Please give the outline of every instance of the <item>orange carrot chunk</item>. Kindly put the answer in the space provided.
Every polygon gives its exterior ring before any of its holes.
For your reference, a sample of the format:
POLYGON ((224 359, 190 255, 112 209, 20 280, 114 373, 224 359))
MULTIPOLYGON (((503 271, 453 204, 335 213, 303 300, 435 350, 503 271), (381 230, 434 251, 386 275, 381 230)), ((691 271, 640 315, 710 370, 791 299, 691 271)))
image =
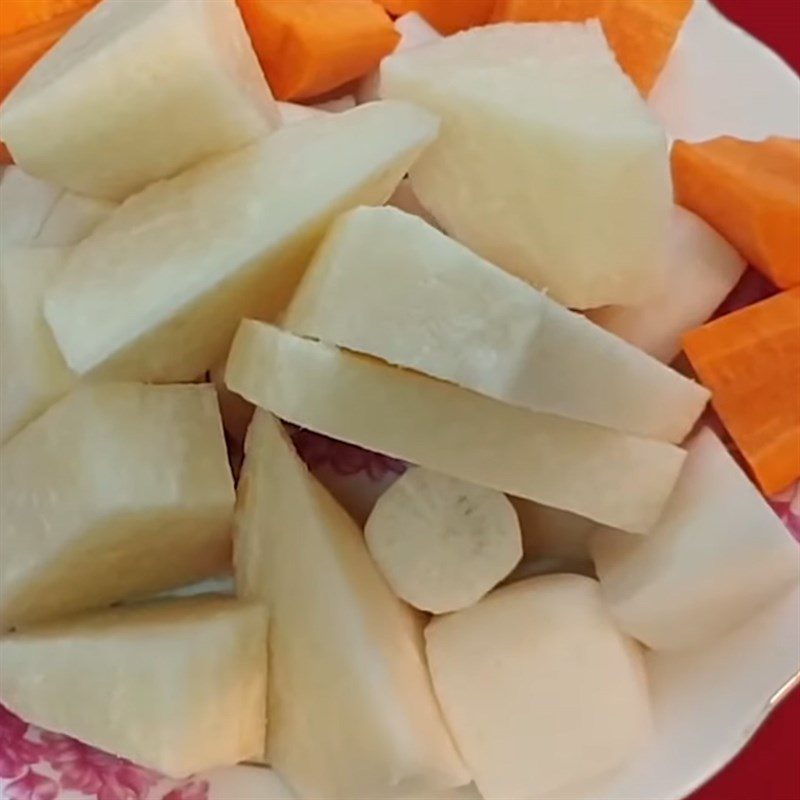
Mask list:
POLYGON ((382 58, 394 50, 400 38, 384 9, 370 0, 237 0, 255 50, 274 95, 283 100, 314 97, 336 88, 375 69, 382 58))
MULTIPOLYGON (((12 34, 0 36, 0 103, 31 67, 82 17, 97 0, 92 0, 39 24, 22 29, 12 34)), ((4 6, 0 0, 0 7, 4 6)))
POLYGON ((43 24, 61 15, 82 9, 85 11, 100 0, 6 0, 0 4, 0 37, 9 36, 30 28, 43 24))
POLYGON ((592 18, 600 18, 605 35, 621 66, 645 96, 649 93, 666 62, 684 21, 692 6, 693 0, 496 0, 492 21, 580 21, 592 18))
POLYGON ((800 141, 775 137, 758 142, 723 137, 695 144, 679 141, 673 145, 671 160, 676 202, 701 216, 736 247, 749 262, 779 287, 788 288, 800 285, 800 141))
POLYGON ((712 403, 735 443, 750 466, 757 481, 766 494, 773 494, 782 491, 800 477, 800 287, 777 295, 706 324, 686 334, 684 338, 685 351, 701 382, 712 391, 712 403))
POLYGON ((5 144, 0 141, 0 165, 6 165, 13 164, 13 159, 5 144))
POLYGON ((485 24, 489 19, 493 9, 495 0, 377 0, 383 7, 393 15, 398 16, 412 12, 418 13, 441 34, 448 35, 458 31, 485 24))

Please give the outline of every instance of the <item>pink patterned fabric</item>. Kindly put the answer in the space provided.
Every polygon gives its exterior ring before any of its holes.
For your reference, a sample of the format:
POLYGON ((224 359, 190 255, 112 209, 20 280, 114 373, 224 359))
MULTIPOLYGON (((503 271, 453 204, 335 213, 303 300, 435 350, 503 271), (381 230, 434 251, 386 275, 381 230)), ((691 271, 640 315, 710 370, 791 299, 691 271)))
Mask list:
POLYGON ((407 466, 402 461, 324 436, 305 429, 290 428, 293 441, 298 452, 310 470, 314 470, 324 465, 328 465, 337 473, 343 476, 349 476, 363 473, 376 482, 381 480, 388 474, 402 474, 407 466))
POLYGON ((0 779, 4 779, 0 789, 0 796, 5 800, 58 800, 67 791, 70 797, 79 797, 88 800, 208 800, 209 786, 207 781, 192 779, 182 782, 168 781, 157 773, 137 766, 126 760, 102 752, 64 735, 42 731, 26 723, 0 705, 0 779))

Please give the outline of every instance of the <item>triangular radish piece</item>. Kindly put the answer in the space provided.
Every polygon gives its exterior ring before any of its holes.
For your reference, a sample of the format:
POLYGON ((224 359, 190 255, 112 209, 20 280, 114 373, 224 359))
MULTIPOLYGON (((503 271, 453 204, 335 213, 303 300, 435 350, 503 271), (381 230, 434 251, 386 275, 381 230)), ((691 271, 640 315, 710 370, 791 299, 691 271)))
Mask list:
POLYGON ((36 725, 73 736, 87 743, 174 777, 183 777, 200 770, 230 764, 257 756, 263 747, 266 694, 266 620, 259 606, 219 596, 208 595, 116 608, 30 628, 5 637, 0 648, 0 700, 13 711, 36 725))
POLYGON ((223 573, 230 564, 230 531, 234 494, 215 391, 208 385, 150 386, 135 384, 102 384, 77 388, 4 444, 0 452, 3 500, 0 509, 0 630, 167 589, 223 573))
POLYGON ((658 290, 664 277, 667 227, 672 197, 666 137, 637 91, 617 63, 596 20, 586 23, 499 24, 477 28, 385 58, 381 66, 380 96, 416 102, 443 117, 442 135, 409 172, 415 193, 447 232, 490 261, 547 291, 558 301, 574 309, 642 302, 658 290))
POLYGON ((67 252, 61 248, 10 248, 3 251, 0 272, 0 441, 4 441, 23 427, 69 390, 76 378, 67 366, 55 342, 51 331, 44 318, 42 305, 46 288, 62 268, 67 252))
POLYGON ((689 444, 686 465, 662 516, 648 537, 631 537, 618 531, 599 531, 592 539, 591 548, 603 592, 621 628, 655 650, 671 650, 699 646, 725 633, 752 616, 800 581, 800 547, 712 431, 705 427, 689 444))
POLYGON ((676 442, 683 440, 699 417, 710 395, 706 389, 558 304, 534 288, 488 262, 416 217, 392 208, 358 208, 342 216, 327 233, 281 322, 289 330, 419 371, 531 410, 564 416, 647 437, 676 442))
POLYGON ((404 103, 386 102, 373 104, 289 126, 244 150, 208 161, 168 181, 157 183, 125 202, 94 233, 77 246, 45 299, 46 316, 69 365, 77 372, 157 382, 192 380, 222 360, 241 317, 271 318, 286 305, 314 249, 333 218, 356 205, 384 203, 421 150, 437 135, 437 120, 427 112, 404 103))
POLYGON ((357 525, 308 472, 276 418, 258 410, 248 433, 236 518, 236 573, 238 594, 265 602, 270 621, 270 666, 267 759, 302 796, 335 800, 371 800, 411 791, 429 792, 466 783, 469 779, 446 730, 431 689, 421 645, 421 618, 394 596, 370 558, 357 525))
POLYGON ((82 194, 120 201, 155 180, 171 176, 215 154, 236 150, 266 135, 280 124, 280 118, 234 0, 105 0, 87 14, 33 66, 4 102, 0 114, 0 131, 16 163, 32 174, 82 194))
POLYGON ((231 348, 226 374, 227 387, 254 403, 298 425, 483 486, 531 499, 635 532, 645 532, 655 522, 674 485, 686 453, 672 444, 636 437, 554 415, 536 413, 521 409, 412 371, 403 370, 363 356, 351 354, 328 345, 304 339, 264 323, 244 321, 231 348))

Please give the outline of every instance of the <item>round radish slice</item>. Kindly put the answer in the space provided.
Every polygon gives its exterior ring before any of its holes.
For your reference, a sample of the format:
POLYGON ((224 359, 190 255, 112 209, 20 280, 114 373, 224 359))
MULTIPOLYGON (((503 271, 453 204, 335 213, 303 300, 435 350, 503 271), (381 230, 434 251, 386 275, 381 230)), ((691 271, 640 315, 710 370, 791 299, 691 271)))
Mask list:
POLYGON ((377 502, 366 524, 365 533, 368 548, 387 581, 398 596, 419 609, 435 613, 446 613, 472 605, 511 572, 522 557, 520 526, 515 510, 504 494, 415 466, 410 469, 389 488, 377 502))

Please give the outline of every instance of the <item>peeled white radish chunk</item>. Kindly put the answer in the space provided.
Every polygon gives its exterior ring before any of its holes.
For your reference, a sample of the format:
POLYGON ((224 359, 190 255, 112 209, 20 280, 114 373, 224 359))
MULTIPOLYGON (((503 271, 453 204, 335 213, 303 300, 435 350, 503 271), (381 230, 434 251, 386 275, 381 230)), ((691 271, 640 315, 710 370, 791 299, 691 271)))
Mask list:
POLYGON ((436 136, 437 122, 431 114, 406 103, 378 103, 286 127, 247 149, 209 161, 170 180, 159 182, 125 202, 90 236, 76 247, 45 300, 45 313, 68 363, 74 371, 108 377, 161 382, 192 380, 223 360, 240 318, 247 316, 270 319, 287 303, 316 245, 335 216, 356 205, 385 202, 420 151, 436 136))
MULTIPOLYGON (((442 38, 440 34, 421 16, 414 11, 401 16, 394 21, 394 27, 400 35, 400 39, 395 49, 397 51, 417 47, 434 42, 442 38)), ((369 102, 379 99, 380 70, 376 69, 363 78, 358 84, 357 93, 357 99, 359 103, 369 102)))
POLYGON ((666 285, 656 296, 637 306, 610 306, 591 311, 588 315, 592 321, 661 361, 669 364, 682 349, 681 335, 707 321, 740 279, 746 266, 746 260, 705 221, 688 210, 676 205, 673 209, 666 285))
POLYGON ((323 116, 329 112, 326 110, 312 106, 308 106, 284 101, 279 101, 277 105, 284 125, 296 123, 323 116))
POLYGON ((346 95, 315 104, 314 108, 323 111, 336 113, 352 109, 356 104, 356 98, 352 95, 346 95))
POLYGON ((381 67, 381 96, 411 100, 439 114, 443 120, 442 135, 410 171, 414 191, 447 232, 492 262, 545 290, 561 304, 576 308, 643 302, 660 289, 663 279, 667 226, 672 197, 666 139, 638 92, 617 63, 596 19, 587 23, 503 24, 477 28, 385 58, 381 67))
POLYGON ((119 201, 155 180, 175 174, 214 154, 235 150, 266 135, 280 124, 280 117, 248 37, 234 0, 106 0, 86 14, 25 76, 0 107, 0 135, 18 164, 29 173, 79 193, 119 201))
POLYGON ((800 581, 800 547, 711 430, 705 428, 691 441, 686 464, 662 517, 647 537, 631 538, 617 531, 601 531, 592 539, 592 551, 603 592, 621 628, 655 650, 673 650, 701 645, 743 622, 800 581))
POLYGON ((228 568, 234 494, 214 387, 201 385, 151 386, 132 384, 107 384, 77 388, 4 444, 0 452, 3 500, 0 510, 0 630, 156 592, 216 575, 228 568))
POLYGON ((266 698, 266 622, 260 607, 230 598, 208 595, 189 599, 162 601, 116 608, 37 626, 4 637, 0 649, 0 701, 16 713, 44 728, 67 734, 84 742, 173 777, 185 777, 197 771, 230 764, 259 755, 263 747, 266 698))
POLYGON ((416 217, 392 208, 358 208, 340 217, 329 231, 286 312, 282 325, 289 330, 437 377, 512 404, 666 441, 681 442, 701 414, 709 396, 708 390, 563 307, 539 291, 488 262, 416 217))
POLYGON ((227 386, 250 401, 302 427, 483 486, 558 507, 635 532, 644 532, 655 522, 677 478, 686 453, 670 444, 639 438, 556 416, 529 412, 428 377, 292 335, 264 323, 245 321, 240 327, 230 353, 226 374, 227 386))
POLYGON ((52 403, 68 391, 75 382, 75 377, 66 365, 43 315, 42 303, 46 288, 61 268, 67 252, 60 248, 15 248, 5 249, 0 257, 0 442, 4 442, 42 412, 52 403))
POLYGON ((378 500, 365 525, 365 540, 370 553, 390 586, 399 597, 418 609, 438 614, 457 610, 474 604, 512 571, 522 556, 520 526, 513 506, 504 494, 418 467, 412 466, 378 500))
POLYGON ((5 171, 0 182, 0 247, 19 245, 38 246, 71 246, 86 237, 114 209, 114 203, 78 195, 29 175, 16 166, 10 166, 5 171))
POLYGON ((614 769, 634 755, 651 728, 649 699, 640 648, 617 630, 604 605, 597 582, 581 575, 554 575, 534 578, 499 589, 468 609, 433 619, 426 629, 427 653, 435 690, 453 735, 484 800, 528 800, 614 769))
POLYGON ((421 618, 394 596, 372 561, 356 524, 309 473, 276 418, 258 410, 248 433, 236 515, 236 578, 238 595, 262 601, 270 621, 267 759, 301 796, 334 800, 371 800, 414 791, 427 794, 470 781, 446 729, 431 688, 422 650, 421 618))

